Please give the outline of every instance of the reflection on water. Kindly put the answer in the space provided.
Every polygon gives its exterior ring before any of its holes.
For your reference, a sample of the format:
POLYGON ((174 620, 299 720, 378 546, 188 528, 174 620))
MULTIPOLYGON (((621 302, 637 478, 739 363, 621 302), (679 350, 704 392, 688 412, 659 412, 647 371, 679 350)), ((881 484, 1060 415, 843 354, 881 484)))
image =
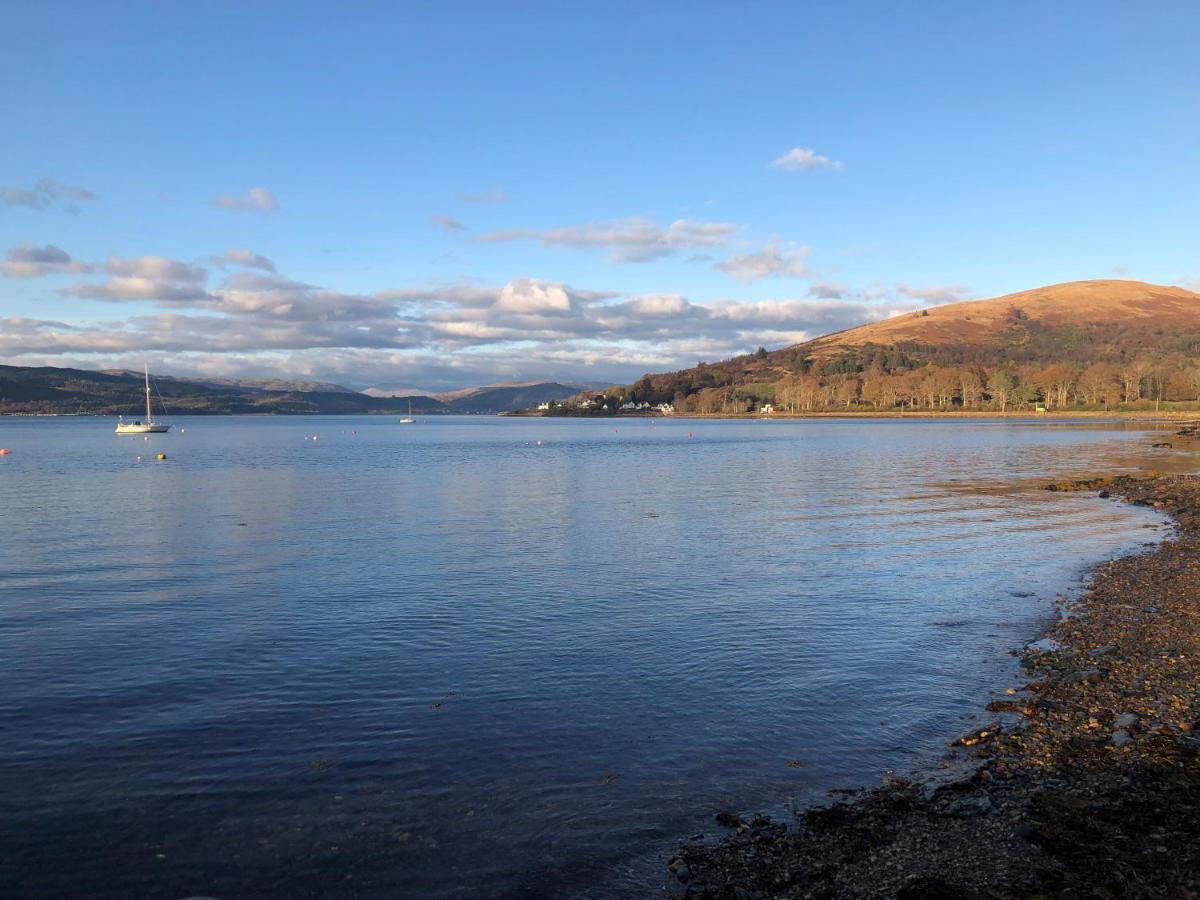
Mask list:
POLYGON ((1022 482, 1133 465, 1150 438, 1134 430, 964 422, 583 421, 426 418, 406 429, 387 419, 180 419, 186 431, 150 440, 114 436, 104 420, 0 420, 0 506, 4 511, 0 561, 0 782, 0 892, 10 895, 339 896, 633 895, 675 840, 709 828, 714 809, 779 809, 935 755, 1011 671, 1006 651, 1036 633, 1054 595, 1073 586, 1086 564, 1152 537, 1153 514, 1089 496, 963 489, 981 482, 1022 482))

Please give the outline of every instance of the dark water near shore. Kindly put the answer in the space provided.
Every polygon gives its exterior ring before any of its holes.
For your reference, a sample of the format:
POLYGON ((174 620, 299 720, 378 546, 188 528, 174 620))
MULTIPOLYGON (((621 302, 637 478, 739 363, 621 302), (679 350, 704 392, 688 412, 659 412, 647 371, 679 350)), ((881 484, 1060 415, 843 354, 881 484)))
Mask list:
POLYGON ((680 838, 711 830, 715 809, 780 809, 930 758, 965 727, 1011 670, 1009 649, 1036 635, 1055 595, 1074 587, 1086 565, 1155 537, 1152 513, 1082 495, 964 490, 963 485, 1118 470, 1149 438, 1122 428, 977 422, 422 419, 404 428, 385 418, 175 419, 177 433, 148 440, 112 435, 108 419, 0 420, 0 542, 0 894, 7 896, 640 896, 680 838))

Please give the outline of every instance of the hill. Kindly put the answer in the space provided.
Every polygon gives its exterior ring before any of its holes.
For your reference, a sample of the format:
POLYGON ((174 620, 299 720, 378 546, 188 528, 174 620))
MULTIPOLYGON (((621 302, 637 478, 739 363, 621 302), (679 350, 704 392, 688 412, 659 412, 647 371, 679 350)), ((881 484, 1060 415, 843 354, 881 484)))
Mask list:
POLYGON ((158 376, 163 380, 169 379, 188 382, 220 388, 231 387, 263 391, 288 392, 356 393, 353 389, 334 383, 304 380, 275 378, 259 379, 207 378, 200 377, 190 378, 175 376, 158 376))
MULTIPOLYGON (((157 409, 159 396, 170 414, 398 414, 407 412, 410 399, 414 414, 446 413, 450 409, 441 401, 423 395, 409 398, 377 398, 342 390, 273 390, 254 385, 208 383, 154 376, 157 409)), ((139 415, 144 408, 144 385, 141 373, 88 371, 68 368, 0 366, 0 414, 52 414, 139 415)))
MULTIPOLYGON (((411 400, 413 414, 477 413, 481 414, 511 411, 577 394, 581 387, 552 382, 506 384, 472 388, 436 397, 419 394, 393 396, 354 392, 333 383, 281 380, 194 379, 155 375, 154 386, 170 413, 183 414, 406 414, 411 400)), ((136 414, 144 407, 142 373, 114 370, 96 372, 65 368, 0 366, 0 414, 136 414)))
POLYGON ((484 413, 513 411, 528 408, 549 401, 559 401, 579 393, 581 387, 552 382, 536 382, 530 383, 500 384, 468 389, 438 396, 454 411, 462 413, 484 413))
POLYGON ((990 299, 955 303, 890 318, 818 339, 805 346, 813 356, 827 356, 866 345, 940 349, 967 357, 974 349, 982 362, 995 362, 1001 359, 1042 362, 1062 361, 1062 354, 1087 357, 1120 356, 1122 350, 1153 348, 1164 349, 1162 339, 1170 334, 1192 336, 1200 330, 1200 295, 1184 289, 1122 280, 1069 282, 990 299))
POLYGON ((771 404, 779 411, 932 409, 1132 409, 1195 401, 1200 393, 1200 294, 1182 288, 1106 279, 1060 284, 990 299, 939 306, 883 320, 771 352, 764 350, 711 365, 703 363, 679 372, 648 375, 627 388, 605 392, 625 400, 674 403, 679 412, 743 413, 771 404))

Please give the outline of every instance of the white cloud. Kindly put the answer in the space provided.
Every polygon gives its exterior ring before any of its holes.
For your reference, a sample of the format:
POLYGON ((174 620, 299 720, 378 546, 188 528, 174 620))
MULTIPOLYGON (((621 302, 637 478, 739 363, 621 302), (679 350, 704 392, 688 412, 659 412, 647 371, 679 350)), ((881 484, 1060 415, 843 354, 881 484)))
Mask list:
POLYGON ((125 260, 111 256, 105 265, 105 271, 117 276, 190 282, 203 282, 207 277, 207 272, 203 267, 192 265, 164 257, 148 255, 125 260))
POLYGON ((112 301, 154 301, 176 303, 190 303, 205 299, 208 295, 203 286, 209 274, 205 268, 158 256, 144 256, 131 259, 109 258, 103 269, 110 277, 102 283, 81 282, 63 290, 62 293, 79 297, 112 301))
POLYGON ((688 300, 679 294, 661 294, 659 295, 647 295, 639 297, 630 302, 629 307, 634 314, 649 318, 674 317, 684 314, 692 307, 688 300))
POLYGON ((642 217, 631 217, 613 222, 588 223, 551 229, 513 229, 497 231, 482 235, 477 240, 486 243, 535 240, 548 247, 562 246, 574 248, 607 248, 616 262, 640 262, 664 256, 688 248, 726 246, 737 226, 726 223, 707 223, 688 220, 677 220, 664 227, 642 217))
POLYGON ((278 276, 239 271, 227 277, 221 286, 199 304, 205 308, 237 316, 255 316, 267 319, 333 323, 357 323, 392 319, 398 314, 395 303, 374 297, 342 293, 278 276))
POLYGON ((496 309, 513 312, 528 313, 565 312, 571 310, 571 300, 564 286, 560 284, 552 284, 530 279, 516 279, 505 285, 501 290, 495 304, 496 309))
POLYGON ((492 189, 483 192, 461 195, 460 199, 465 202, 483 204, 496 204, 505 203, 510 200, 510 196, 506 191, 499 189, 492 189))
POLYGON ((231 248, 220 256, 214 256, 210 258, 214 264, 223 267, 228 264, 234 264, 250 268, 254 268, 273 273, 276 271, 276 265, 272 260, 264 256, 256 254, 246 248, 231 248))
POLYGON ((970 287, 961 284, 914 286, 903 283, 877 284, 857 288, 844 284, 817 284, 810 286, 809 297, 842 300, 869 304, 883 302, 894 303, 895 314, 901 314, 914 308, 958 302, 970 299, 970 287))
MULTIPOLYGON (((95 194, 84 188, 68 185, 51 178, 42 178, 32 188, 0 187, 0 204, 16 206, 24 206, 34 209, 44 209, 55 205, 62 201, 89 201, 95 198, 95 194)), ((72 204, 68 204, 67 209, 75 208, 72 204)))
POLYGON ((279 203, 273 193, 264 187, 252 187, 245 194, 231 195, 227 194, 214 197, 212 201, 214 205, 232 211, 250 211, 273 212, 278 211, 279 203))
POLYGON ((12 278, 29 278, 55 274, 89 272, 92 267, 87 263, 74 259, 65 251, 54 245, 35 246, 24 242, 10 250, 5 260, 0 263, 0 274, 12 278))
POLYGON ((802 170, 809 171, 820 168, 838 170, 842 169, 842 163, 827 156, 819 154, 813 150, 797 146, 772 162, 770 166, 792 171, 802 170))
POLYGON ((924 305, 941 305, 958 302, 969 299, 969 288, 961 284, 914 286, 901 283, 894 286, 893 290, 900 296, 922 301, 924 305))
POLYGON ((808 274, 806 260, 812 249, 808 246, 796 247, 773 242, 766 245, 760 250, 752 253, 736 255, 726 260, 716 263, 714 267, 741 281, 750 282, 771 276, 784 277, 800 277, 808 274))
POLYGON ((443 213, 436 213, 431 218, 432 223, 448 232, 460 231, 465 227, 461 221, 451 215, 443 213))

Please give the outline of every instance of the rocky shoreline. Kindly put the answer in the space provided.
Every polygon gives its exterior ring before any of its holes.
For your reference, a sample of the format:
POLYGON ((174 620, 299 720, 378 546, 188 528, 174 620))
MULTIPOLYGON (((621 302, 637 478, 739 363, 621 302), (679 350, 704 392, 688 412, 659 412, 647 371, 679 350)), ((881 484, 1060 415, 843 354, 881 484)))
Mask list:
POLYGON ((1020 660, 1027 679, 987 706, 997 720, 954 741, 937 774, 924 780, 893 780, 838 804, 806 811, 792 828, 760 816, 747 821, 725 812, 716 819, 732 833, 718 844, 684 846, 668 865, 679 895, 707 900, 806 898, 1197 897, 1200 893, 1200 477, 1152 474, 1047 485, 1050 490, 1084 490, 1158 508, 1173 518, 1177 531, 1156 549, 1106 563, 1093 571, 1089 588, 1020 660))

